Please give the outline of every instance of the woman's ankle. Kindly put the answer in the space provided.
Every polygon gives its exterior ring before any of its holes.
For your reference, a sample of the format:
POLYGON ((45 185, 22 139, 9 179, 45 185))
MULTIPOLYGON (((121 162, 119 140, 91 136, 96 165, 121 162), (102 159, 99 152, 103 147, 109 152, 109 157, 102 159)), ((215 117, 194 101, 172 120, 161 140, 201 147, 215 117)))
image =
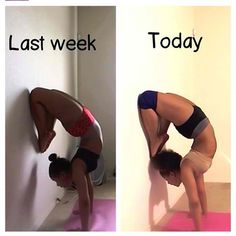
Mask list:
POLYGON ((169 135, 166 133, 164 134, 162 134, 157 137, 155 141, 151 142, 150 147, 150 151, 151 153, 150 152, 151 157, 153 157, 157 155, 163 148, 165 144, 168 140, 169 139, 169 135))
POLYGON ((39 139, 39 149, 41 153, 45 152, 56 135, 56 132, 53 130, 47 132, 40 138, 39 139))

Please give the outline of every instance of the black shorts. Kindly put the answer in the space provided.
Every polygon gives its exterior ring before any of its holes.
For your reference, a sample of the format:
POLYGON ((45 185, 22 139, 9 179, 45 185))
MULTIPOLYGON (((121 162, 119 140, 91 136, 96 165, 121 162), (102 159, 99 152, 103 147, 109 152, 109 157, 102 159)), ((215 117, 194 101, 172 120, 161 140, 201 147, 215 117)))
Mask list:
POLYGON ((91 172, 97 168, 97 162, 100 156, 97 154, 88 150, 88 149, 83 148, 79 148, 71 161, 71 164, 76 158, 80 159, 85 163, 87 170, 88 173, 91 172))

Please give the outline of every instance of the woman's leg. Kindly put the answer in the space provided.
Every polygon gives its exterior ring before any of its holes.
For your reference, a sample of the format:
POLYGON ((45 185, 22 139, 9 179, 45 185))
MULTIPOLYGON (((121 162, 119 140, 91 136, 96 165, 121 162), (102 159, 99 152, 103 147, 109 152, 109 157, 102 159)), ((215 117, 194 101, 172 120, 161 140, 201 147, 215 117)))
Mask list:
POLYGON ((56 93, 58 93, 64 96, 65 97, 66 97, 71 100, 72 100, 82 106, 82 102, 81 104, 77 99, 70 95, 62 91, 54 89, 50 90, 56 93))
POLYGON ((159 120, 159 132, 157 133, 162 134, 166 134, 170 125, 170 121, 169 121, 162 117, 158 116, 159 120))
POLYGON ((161 120, 159 116, 151 109, 138 109, 139 111, 140 124, 141 124, 143 131, 147 140, 148 145, 149 149, 150 157, 153 157, 162 150, 162 149, 169 137, 167 133, 168 128, 170 123, 163 119, 161 120))
POLYGON ((157 101, 158 93, 154 91, 146 91, 139 95, 138 100, 138 107, 140 122, 143 129, 143 131, 146 137, 149 148, 150 156, 151 157, 155 156, 157 153, 161 151, 164 145, 168 139, 169 137, 167 133, 168 128, 170 124, 170 122, 165 119, 161 117, 156 113, 157 101))
POLYGON ((50 144, 53 138, 54 138, 56 134, 54 130, 53 129, 55 122, 56 119, 49 113, 47 111, 44 107, 40 101, 41 96, 43 96, 42 91, 44 89, 36 88, 31 92, 30 97, 30 106, 31 112, 38 134, 38 138, 39 148, 40 152, 45 152, 50 144))

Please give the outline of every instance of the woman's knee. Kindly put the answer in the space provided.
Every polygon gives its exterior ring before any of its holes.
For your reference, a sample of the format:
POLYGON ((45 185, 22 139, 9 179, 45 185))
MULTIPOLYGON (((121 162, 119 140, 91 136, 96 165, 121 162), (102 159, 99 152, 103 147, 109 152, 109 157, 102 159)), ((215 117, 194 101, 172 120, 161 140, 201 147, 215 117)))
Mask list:
POLYGON ((33 89, 30 94, 30 100, 33 101, 39 101, 41 97, 42 97, 45 90, 46 89, 39 87, 37 87, 33 89))

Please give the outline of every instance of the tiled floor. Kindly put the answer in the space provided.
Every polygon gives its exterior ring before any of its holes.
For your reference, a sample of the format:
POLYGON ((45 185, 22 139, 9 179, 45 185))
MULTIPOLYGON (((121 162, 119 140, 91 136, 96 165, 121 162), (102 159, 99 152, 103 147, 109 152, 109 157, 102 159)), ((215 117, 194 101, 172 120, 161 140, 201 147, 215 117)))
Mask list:
MULTIPOLYGON (((76 191, 72 190, 68 190, 65 195, 61 200, 51 212, 45 220, 39 229, 39 231, 64 231, 64 225, 66 221, 70 215, 72 211, 73 207, 75 203, 78 198, 76 191)), ((112 179, 108 179, 103 185, 94 187, 94 198, 105 199, 114 199, 116 198, 115 185, 115 180, 113 177, 112 179)))
MULTIPOLYGON (((211 212, 231 212, 230 207, 231 209, 230 202, 230 183, 206 183, 206 187, 208 206, 208 211, 211 212)), ((188 202, 186 194, 183 194, 182 196, 177 202, 153 229, 153 231, 161 231, 162 227, 169 221, 175 211, 188 211, 188 202)))

